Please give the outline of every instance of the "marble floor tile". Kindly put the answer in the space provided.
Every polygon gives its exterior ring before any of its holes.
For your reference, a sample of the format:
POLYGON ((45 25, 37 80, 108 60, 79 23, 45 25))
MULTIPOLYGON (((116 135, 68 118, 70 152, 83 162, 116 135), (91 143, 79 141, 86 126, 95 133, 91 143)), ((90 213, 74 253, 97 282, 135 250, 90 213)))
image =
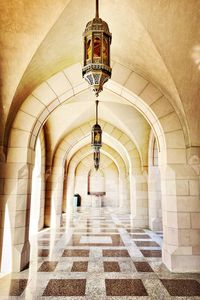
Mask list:
POLYGON ((144 257, 161 257, 162 255, 161 250, 140 250, 144 257))
POLYGON ((44 261, 38 270, 38 272, 53 272, 55 269, 58 263, 57 261, 45 261, 45 263, 44 261))
POLYGON ((106 257, 106 256, 113 257, 129 257, 129 254, 127 250, 103 250, 103 256, 106 257))
POLYGON ((99 299, 105 299, 106 295, 105 282, 105 280, 99 277, 97 279, 97 275, 95 273, 95 277, 90 277, 92 278, 87 279, 86 290, 86 296, 88 296, 92 298, 90 299, 95 299, 96 296, 98 300, 99 299))
POLYGON ((120 272, 120 270, 119 263, 117 262, 111 261, 113 262, 103 262, 104 268, 104 272, 120 272))
POLYGON ((48 283, 48 284, 43 293, 43 296, 84 296, 85 294, 86 284, 86 280, 84 279, 51 279, 48 283))
POLYGON ((151 239, 149 235, 145 234, 130 234, 132 239, 151 239))
POLYGON ((39 249, 38 252, 38 257, 48 257, 49 255, 49 250, 45 249, 39 249))
POLYGON ((179 279, 161 279, 161 281, 171 296, 200 296, 200 283, 195 280, 179 279))
POLYGON ((101 272, 104 272, 103 263, 103 262, 100 258, 99 260, 89 261, 88 268, 88 272, 91 273, 97 273, 98 275, 103 273, 101 272))
POLYGON ((128 274, 134 274, 132 273, 136 272, 136 270, 134 264, 133 265, 132 261, 122 260, 118 262, 120 263, 119 264, 121 272, 125 274, 125 273, 128 274))
POLYGON ((76 261, 75 263, 74 261, 72 267, 71 272, 87 272, 88 268, 88 262, 86 261, 76 261))
POLYGON ((134 262, 134 264, 138 272, 153 272, 153 270, 149 264, 148 262, 134 262))
POLYGON ((126 229, 127 232, 132 233, 145 233, 145 231, 141 229, 126 229))
MULTIPOLYGON (((57 266, 56 268, 56 272, 69 272, 67 273, 71 272, 72 267, 73 263, 73 262, 70 257, 70 261, 65 261, 67 260, 63 261, 60 261, 57 266)), ((76 258, 80 260, 80 257, 76 258)), ((73 259, 74 261, 74 256, 73 259)))
POLYGON ((76 256, 81 257, 89 257, 89 250, 77 249, 73 250, 69 249, 65 249, 62 255, 62 257, 78 257, 76 256))
POLYGON ((107 279, 105 280, 106 288, 106 295, 109 296, 148 296, 148 295, 144 286, 141 280, 139 279, 107 279))
POLYGON ((106 237, 102 236, 83 236, 82 238, 81 236, 80 243, 83 244, 85 243, 88 244, 86 243, 91 244, 98 243, 103 244, 101 243, 106 244, 104 243, 108 244, 112 244, 112 240, 111 237, 107 236, 106 237))
POLYGON ((157 242, 151 241, 135 241, 135 244, 139 247, 160 247, 159 244, 155 243, 157 242))
POLYGON ((6 276, 0 276, 0 300, 72 300, 172 300, 180 300, 199 299, 200 274, 191 274, 171 273, 162 262, 161 256, 162 242, 162 232, 154 232, 148 229, 134 227, 128 214, 115 208, 100 208, 96 209, 79 207, 67 220, 66 214, 63 218, 62 227, 54 229, 44 229, 31 238, 31 248, 30 267, 20 273, 12 273, 6 276))

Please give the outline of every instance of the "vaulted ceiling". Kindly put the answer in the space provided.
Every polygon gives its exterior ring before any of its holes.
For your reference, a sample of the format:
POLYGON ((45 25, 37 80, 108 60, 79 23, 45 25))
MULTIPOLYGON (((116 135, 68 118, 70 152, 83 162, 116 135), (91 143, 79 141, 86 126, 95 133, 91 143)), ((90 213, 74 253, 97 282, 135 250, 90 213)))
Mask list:
MULTIPOLYGON (((200 72, 198 65, 200 54, 197 50, 200 43, 200 0, 164 0, 160 1, 156 0, 100 0, 100 15, 108 24, 113 35, 112 50, 112 60, 133 70, 156 85, 174 104, 186 118, 190 132, 192 145, 197 147, 200 142, 199 136, 200 122, 200 107, 199 103, 200 91, 200 72)), ((94 17, 94 0, 57 0, 53 1, 43 0, 28 1, 16 0, 9 1, 3 0, 0 5, 1 29, 0 91, 1 123, 1 145, 3 141, 3 131, 5 124, 10 125, 18 109, 27 96, 41 83, 65 68, 82 61, 83 52, 82 33, 87 22, 94 17)), ((90 94, 86 91, 77 102, 74 98, 71 103, 56 110, 48 120, 46 126, 53 131, 51 137, 53 147, 65 132, 70 130, 93 118, 94 109, 90 94), (78 112, 74 118, 73 111, 78 112), (80 107, 79 101, 85 105, 80 107)), ((101 117, 107 121, 112 120, 113 125, 124 126, 123 130, 130 135, 139 135, 145 138, 149 131, 148 125, 138 114, 134 109, 119 103, 108 92, 101 106, 101 117), (141 132, 132 130, 137 127, 134 122, 140 122, 141 128, 145 128, 146 135, 141 132)), ((138 143, 143 144, 142 137, 138 143)))

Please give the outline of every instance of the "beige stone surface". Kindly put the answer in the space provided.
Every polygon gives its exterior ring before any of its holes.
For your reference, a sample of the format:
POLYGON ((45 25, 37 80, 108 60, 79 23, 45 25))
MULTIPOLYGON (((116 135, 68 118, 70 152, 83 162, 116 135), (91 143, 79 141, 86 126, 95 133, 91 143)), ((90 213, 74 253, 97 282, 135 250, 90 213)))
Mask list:
MULTIPOLYGON (((199 61, 199 55, 196 51, 199 41, 199 16, 200 2, 193 0, 171 1, 141 0, 101 1, 101 15, 109 24, 113 37, 111 49, 112 67, 112 77, 105 86, 99 98, 99 122, 103 130, 103 146, 101 150, 101 168, 106 194, 103 201, 109 206, 117 206, 130 212, 132 221, 135 226, 145 227, 149 224, 154 230, 162 229, 162 220, 164 225, 163 262, 173 271, 196 270, 199 266, 198 260, 200 239, 199 225, 200 203, 199 198, 200 150, 199 61)), ((0 11, 1 16, 0 109, 1 116, 0 125, 0 210, 1 226, 13 236, 11 243, 14 257, 13 268, 9 262, 10 258, 3 253, 3 271, 18 271, 28 262, 29 250, 28 235, 30 210, 36 220, 35 227, 36 231, 46 225, 54 227, 60 225, 62 209, 69 211, 74 192, 80 192, 84 206, 90 206, 90 199, 88 193, 88 174, 93 174, 93 154, 90 145, 90 133, 95 121, 95 98, 81 74, 83 48, 82 33, 86 23, 94 16, 94 8, 90 0, 82 1, 57 0, 53 2, 37 1, 2 1, 0 11), (11 223, 6 219, 9 214, 11 218, 11 223), (38 154, 38 142, 41 148, 38 154)), ((0 244, 10 243, 8 239, 2 240, 0 235, 0 244)))

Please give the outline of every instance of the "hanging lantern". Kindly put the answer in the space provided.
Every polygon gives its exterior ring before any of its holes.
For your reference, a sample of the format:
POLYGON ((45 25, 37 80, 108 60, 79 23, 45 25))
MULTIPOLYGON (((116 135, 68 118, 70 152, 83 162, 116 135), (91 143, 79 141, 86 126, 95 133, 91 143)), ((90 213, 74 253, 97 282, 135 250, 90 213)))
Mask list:
POLYGON ((98 150, 94 152, 94 166, 96 170, 96 172, 99 168, 100 160, 100 150, 98 150))
POLYGON ((93 125, 91 133, 91 146, 95 149, 93 150, 98 151, 102 146, 102 131, 101 127, 98 123, 98 105, 99 101, 97 99, 96 104, 96 123, 97 124, 93 125))
POLYGON ((82 71, 83 76, 86 80, 92 87, 97 97, 98 97, 99 93, 103 90, 103 86, 105 82, 107 82, 111 75, 112 70, 110 66, 110 48, 112 37, 112 35, 109 30, 108 24, 99 17, 99 0, 96 0, 96 15, 94 19, 87 24, 84 34, 83 33, 84 39, 84 65, 82 71))

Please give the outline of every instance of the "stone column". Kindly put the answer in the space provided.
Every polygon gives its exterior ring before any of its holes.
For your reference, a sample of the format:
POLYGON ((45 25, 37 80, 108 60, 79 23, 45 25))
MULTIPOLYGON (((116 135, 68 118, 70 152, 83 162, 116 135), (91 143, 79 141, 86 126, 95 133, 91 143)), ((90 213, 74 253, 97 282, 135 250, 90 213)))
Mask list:
POLYGON ((62 208, 62 212, 66 213, 67 209, 67 189, 68 191, 67 182, 67 174, 64 175, 64 180, 63 193, 63 197, 62 208))
POLYGON ((129 175, 123 175, 125 176, 120 176, 119 180, 120 186, 120 194, 119 203, 119 207, 125 211, 130 212, 130 186, 129 175))
POLYGON ((24 269, 28 265, 30 252, 29 235, 30 206, 31 196, 31 177, 33 165, 31 163, 34 159, 29 158, 30 163, 14 162, 18 159, 9 155, 8 161, 4 166, 4 170, 1 175, 1 192, 3 195, 1 210, 2 218, 1 226, 2 244, 1 272, 18 272, 24 269))
POLYGON ((141 173, 143 174, 133 175, 132 178, 132 184, 133 188, 132 195, 132 203, 131 207, 132 221, 132 225, 135 227, 142 228, 146 228, 148 225, 148 193, 147 176, 146 172, 141 173))
POLYGON ((73 211, 74 201, 74 194, 75 178, 75 174, 73 172, 69 172, 67 176, 67 206, 70 211, 73 211))
POLYGON ((148 199, 149 219, 149 226, 151 230, 156 231, 161 231, 163 230, 162 223, 162 218, 161 193, 161 184, 160 171, 158 166, 150 166, 149 168, 148 183, 148 199))
POLYGON ((51 178, 52 187, 51 196, 51 227, 58 227, 61 225, 62 215, 62 210, 63 190, 64 172, 64 168, 62 167, 54 167, 53 170, 51 178))
POLYGON ((162 186, 163 199, 162 203, 163 209, 163 227, 164 231, 163 252, 163 261, 170 270, 174 272, 200 272, 200 200, 199 177, 192 167, 186 164, 184 165, 170 165, 162 168, 162 186))

